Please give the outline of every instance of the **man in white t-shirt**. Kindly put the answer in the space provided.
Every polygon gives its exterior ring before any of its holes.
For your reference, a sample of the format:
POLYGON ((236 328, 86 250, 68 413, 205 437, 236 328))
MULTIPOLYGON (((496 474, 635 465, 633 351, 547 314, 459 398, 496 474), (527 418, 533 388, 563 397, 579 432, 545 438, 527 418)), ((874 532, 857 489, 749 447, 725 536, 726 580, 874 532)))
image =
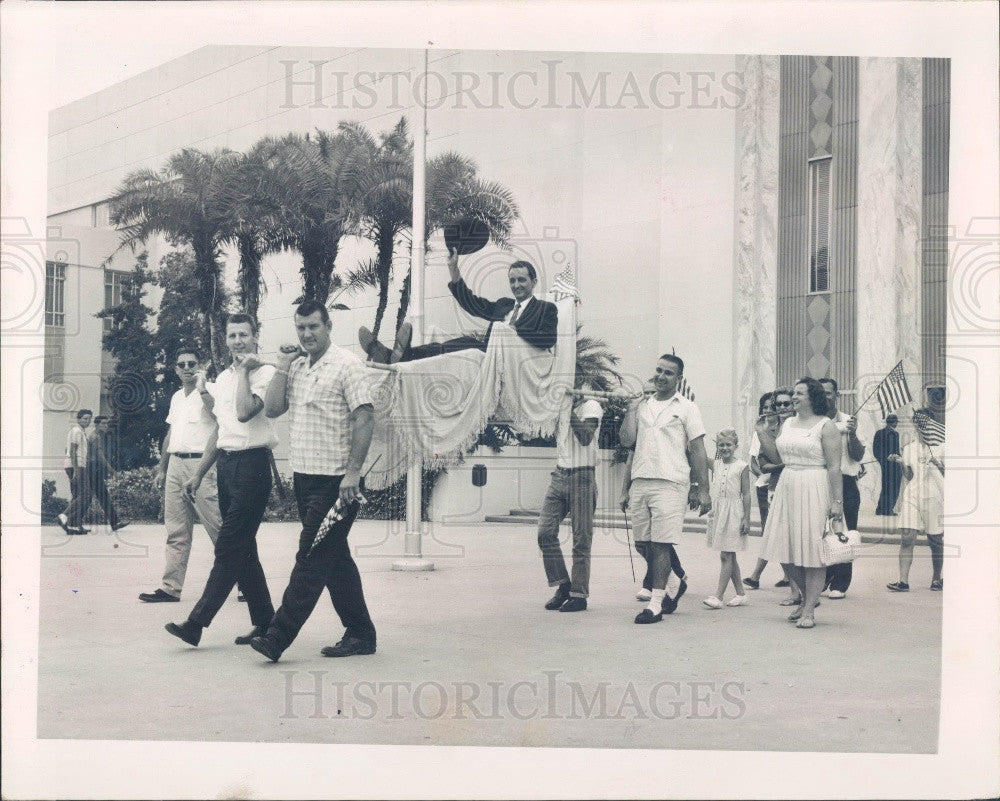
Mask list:
MULTIPOLYGON (((538 541, 549 586, 557 588, 555 594, 545 605, 545 609, 566 612, 586 610, 589 593, 590 563, 594 516, 597 496, 595 470, 598 452, 596 433, 603 415, 602 406, 594 399, 566 396, 557 427, 557 462, 541 510, 538 532, 538 541), (573 538, 572 555, 572 579, 567 570, 559 542, 559 526, 568 513, 571 517, 573 538)), ((582 387, 578 378, 576 388, 582 387)))
POLYGON ((203 594, 183 624, 167 623, 166 630, 194 647, 199 644, 203 628, 208 627, 237 583, 246 599, 253 628, 250 634, 236 638, 237 644, 249 644, 253 636, 272 619, 274 610, 257 550, 256 537, 266 507, 272 484, 270 453, 278 441, 271 422, 264 414, 264 398, 275 368, 250 358, 257 350, 257 325, 248 314, 230 314, 226 324, 226 342, 234 362, 199 393, 215 416, 216 424, 194 476, 184 487, 190 499, 196 497, 202 481, 218 459, 217 478, 220 510, 222 521, 215 547, 215 560, 203 594))
POLYGON ((926 535, 932 558, 932 578, 930 590, 941 591, 943 587, 943 508, 945 460, 943 427, 937 424, 933 410, 925 408, 915 411, 912 417, 918 438, 905 446, 901 454, 891 454, 887 459, 899 464, 907 482, 899 502, 899 524, 901 532, 901 541, 899 557, 900 576, 899 581, 887 585, 890 590, 900 592, 909 591, 908 579, 916 540, 921 533, 926 535))
MULTIPOLYGON (((848 529, 856 531, 860 506, 860 493, 857 484, 866 447, 857 432, 857 418, 838 410, 839 391, 837 383, 833 378, 824 378, 819 380, 824 389, 827 400, 827 414, 835 423, 842 439, 841 446, 842 460, 841 465, 844 521, 848 529)), ((822 594, 831 599, 844 599, 852 579, 852 562, 847 562, 828 566, 826 573, 826 586, 822 594)))
MULTIPOLYGON (((632 460, 626 467, 622 494, 632 518, 636 548, 645 559, 653 577, 650 604, 634 620, 640 624, 659 622, 665 609, 664 602, 672 573, 670 548, 680 539, 687 507, 692 468, 696 477, 699 513, 705 515, 711 508, 708 475, 708 461, 704 444, 705 430, 698 407, 676 390, 684 369, 683 359, 666 353, 658 360, 653 380, 656 388, 655 395, 633 402, 625 416, 618 436, 623 446, 636 448, 632 460)), ((670 593, 679 598, 679 590, 670 593)))
POLYGON ((57 515, 57 521, 68 535, 81 535, 89 533, 88 529, 83 528, 83 519, 92 500, 92 489, 89 482, 87 467, 89 442, 86 432, 92 421, 93 414, 91 409, 80 409, 76 415, 76 424, 68 431, 64 464, 64 468, 70 480, 71 500, 65 512, 57 515))
POLYGON ((214 417, 205 407, 200 392, 206 389, 200 356, 192 348, 182 348, 177 351, 174 361, 174 369, 182 385, 172 396, 167 419, 168 429, 161 450, 161 458, 157 470, 157 484, 164 498, 164 522, 167 533, 166 564, 161 587, 151 593, 139 593, 139 599, 146 603, 176 602, 180 599, 191 549, 195 517, 200 520, 214 545, 221 525, 215 467, 209 468, 192 499, 185 493, 184 487, 194 476, 215 427, 214 417))

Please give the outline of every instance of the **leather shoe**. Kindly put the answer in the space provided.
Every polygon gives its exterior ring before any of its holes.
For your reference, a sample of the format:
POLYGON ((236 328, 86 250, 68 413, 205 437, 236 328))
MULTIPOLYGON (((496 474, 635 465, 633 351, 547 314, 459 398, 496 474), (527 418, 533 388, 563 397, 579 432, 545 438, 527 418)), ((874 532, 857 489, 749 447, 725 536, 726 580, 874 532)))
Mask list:
POLYGON ((564 583, 557 588, 556 592, 550 600, 545 605, 545 609, 550 611, 559 610, 569 597, 570 584, 564 583))
POLYGON ((662 613, 655 614, 647 608, 637 615, 634 622, 637 624, 648 624, 660 622, 662 619, 662 613))
POLYGON ((395 342, 389 358, 389 364, 395 364, 401 360, 410 346, 412 335, 412 326, 409 322, 404 322, 397 332, 395 342))
POLYGON ((253 638, 258 637, 262 637, 266 634, 267 628, 266 626, 254 626, 252 630, 246 635, 237 636, 234 641, 236 645, 245 645, 250 644, 253 638))
POLYGON ((326 657, 344 657, 356 655, 367 655, 374 654, 376 650, 376 644, 374 639, 362 639, 346 636, 335 645, 325 647, 321 650, 321 654, 326 657))
POLYGON ((140 593, 138 597, 141 601, 149 603, 170 602, 179 602, 180 598, 170 594, 161 589, 157 589, 154 593, 140 593))
POLYGON ((266 636, 254 636, 249 643, 252 648, 266 657, 273 662, 277 662, 280 658, 282 652, 273 641, 266 636))
POLYGON ((131 524, 132 520, 127 520, 125 521, 120 521, 114 526, 112 526, 112 532, 115 532, 124 528, 131 524))
POLYGON ((359 342, 371 361, 384 364, 388 364, 391 356, 391 351, 375 338, 372 332, 365 327, 361 327, 358 332, 359 342))
POLYGON ((170 633, 192 646, 198 646, 202 633, 202 627, 190 620, 187 620, 180 625, 172 623, 166 624, 165 629, 170 633))
POLYGON ((559 608, 559 612, 575 612, 587 610, 587 599, 580 597, 569 597, 559 608))

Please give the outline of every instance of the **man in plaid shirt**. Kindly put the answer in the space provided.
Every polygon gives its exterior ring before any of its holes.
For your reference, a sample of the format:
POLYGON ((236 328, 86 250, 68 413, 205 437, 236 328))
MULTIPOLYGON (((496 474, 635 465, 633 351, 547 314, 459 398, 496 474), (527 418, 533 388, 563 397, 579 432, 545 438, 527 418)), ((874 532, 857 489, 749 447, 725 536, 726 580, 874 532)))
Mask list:
POLYGON ((365 602, 361 579, 346 539, 359 509, 360 473, 372 439, 373 407, 364 366, 356 356, 330 342, 331 321, 324 305, 311 299, 298 306, 294 318, 299 345, 282 345, 278 366, 265 396, 265 414, 272 418, 291 411, 290 460, 294 472, 293 483, 302 529, 294 567, 280 606, 263 635, 252 638, 250 645, 274 662, 292 642, 314 608, 324 588, 328 588, 335 609, 347 631, 337 644, 321 649, 324 656, 338 657, 375 653, 376 632, 365 602), (310 554, 314 538, 322 520, 338 499, 344 504, 344 516, 310 554))

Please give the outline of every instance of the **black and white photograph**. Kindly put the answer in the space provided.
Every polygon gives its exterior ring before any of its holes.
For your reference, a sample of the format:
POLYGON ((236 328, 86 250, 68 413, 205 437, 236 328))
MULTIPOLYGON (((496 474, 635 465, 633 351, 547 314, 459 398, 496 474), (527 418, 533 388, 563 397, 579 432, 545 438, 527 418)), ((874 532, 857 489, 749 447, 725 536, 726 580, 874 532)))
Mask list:
POLYGON ((762 798, 968 798, 1000 793, 999 750, 1000 235, 996 7, 987 3, 47 3, 3 6, 3 796, 13 798, 762 798))

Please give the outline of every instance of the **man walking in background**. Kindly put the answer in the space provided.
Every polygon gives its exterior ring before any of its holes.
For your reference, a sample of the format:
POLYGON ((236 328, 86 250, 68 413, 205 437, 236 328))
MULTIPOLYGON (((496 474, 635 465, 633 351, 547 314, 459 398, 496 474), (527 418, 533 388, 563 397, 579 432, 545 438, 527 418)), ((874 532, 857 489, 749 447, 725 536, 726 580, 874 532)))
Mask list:
POLYGON ((97 499, 104 511, 112 531, 116 531, 128 524, 120 521, 111 499, 107 484, 108 479, 114 475, 114 466, 109 456, 112 451, 109 441, 109 417, 100 414, 94 420, 94 431, 88 444, 88 480, 93 494, 97 499))
POLYGON ((873 439, 873 453, 881 468, 881 492, 876 509, 876 515, 893 515, 900 489, 902 474, 899 461, 889 458, 894 455, 900 455, 900 439, 897 431, 898 417, 894 414, 889 414, 885 419, 885 427, 876 432, 873 439))
POLYGON ((92 420, 93 414, 91 409, 80 409, 76 415, 76 424, 68 431, 64 467, 70 480, 71 500, 65 511, 57 516, 57 521, 68 535, 82 535, 90 532, 82 526, 84 516, 92 500, 92 494, 87 469, 89 442, 86 431, 92 420))

